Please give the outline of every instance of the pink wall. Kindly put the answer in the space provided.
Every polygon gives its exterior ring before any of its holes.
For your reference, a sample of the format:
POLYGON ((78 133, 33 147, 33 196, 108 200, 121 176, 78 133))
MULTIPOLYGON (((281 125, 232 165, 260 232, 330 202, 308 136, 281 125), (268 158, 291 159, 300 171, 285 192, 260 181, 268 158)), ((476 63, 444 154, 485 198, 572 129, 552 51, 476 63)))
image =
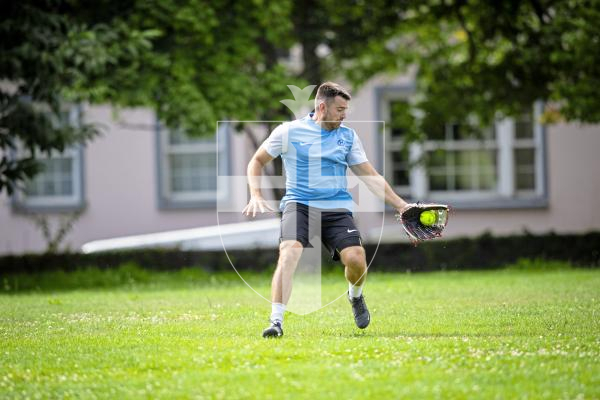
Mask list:
MULTIPOLYGON (((88 241, 111 237, 196 227, 217 224, 215 210, 158 210, 156 144, 153 113, 144 109, 123 110, 115 117, 110 107, 101 106, 86 110, 86 119, 90 122, 100 122, 103 127, 103 134, 87 145, 84 152, 84 194, 87 207, 64 242, 74 250, 88 241)), ((0 253, 18 253, 26 251, 42 251, 45 247, 43 237, 27 217, 12 211, 9 200, 4 194, 0 196, 0 253)), ((61 217, 50 214, 50 222, 55 223, 61 217)))
MULTIPOLYGON (((546 136, 547 149, 548 207, 536 209, 472 210, 455 210, 452 214, 445 233, 445 238, 478 235, 486 231, 501 235, 521 233, 525 230, 535 233, 579 233, 600 230, 600 155, 600 125, 558 124, 547 127, 546 136)), ((387 218, 382 241, 405 240, 404 236, 398 227, 394 225, 392 218, 387 218)), ((378 228, 371 231, 371 237, 376 238, 379 233, 378 228)))
MULTIPOLYGON (((215 209, 171 210, 159 210, 157 192, 156 139, 154 129, 154 116, 150 111, 139 109, 123 110, 115 120, 110 107, 95 107, 86 112, 88 120, 105 124, 105 132, 86 147, 84 156, 86 209, 65 242, 74 250, 90 240, 212 225, 218 223, 215 209)), ((547 152, 549 203, 548 208, 465 211, 459 209, 453 214, 447 229, 446 237, 478 235, 487 230, 500 234, 520 233, 525 229, 532 232, 583 232, 600 229, 600 130, 600 126, 581 126, 577 124, 558 124, 547 128, 547 152)), ((13 211, 6 195, 0 195, 0 254, 44 250, 43 237, 26 217, 13 211)), ((232 135, 230 143, 233 175, 244 175, 247 161, 254 150, 244 135, 232 135)), ((373 86, 382 82, 374 82, 355 95, 351 120, 375 119, 373 86)), ((386 220, 384 241, 406 240, 399 227, 390 215, 386 220)), ((375 132, 366 128, 361 135, 371 162, 376 162, 377 153, 374 149, 375 132)), ((373 238, 379 237, 378 221, 361 221, 368 229, 362 232, 373 238)), ((229 195, 241 210, 245 202, 244 193, 233 193, 229 195)), ((245 221, 238 212, 221 217, 221 222, 245 221)), ((50 216, 54 222, 58 216, 50 216)))

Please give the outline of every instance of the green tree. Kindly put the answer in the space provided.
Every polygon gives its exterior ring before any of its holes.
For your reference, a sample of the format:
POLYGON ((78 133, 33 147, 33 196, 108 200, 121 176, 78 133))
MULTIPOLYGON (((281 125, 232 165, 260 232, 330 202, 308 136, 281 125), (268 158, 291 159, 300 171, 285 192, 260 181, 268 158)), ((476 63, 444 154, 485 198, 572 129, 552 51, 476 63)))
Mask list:
MULTIPOLYGON (((271 1, 261 0, 220 1, 182 0, 102 0, 91 3, 80 0, 24 0, 7 4, 0 23, 0 102, 0 190, 12 191, 16 183, 36 173, 36 155, 41 151, 60 150, 74 142, 90 139, 98 130, 91 126, 66 126, 61 123, 61 104, 80 101, 152 107, 167 126, 184 128, 189 134, 211 134, 217 120, 272 120, 290 116, 279 100, 290 97, 287 85, 303 86, 345 76, 357 88, 376 74, 405 72, 409 66, 417 67, 417 89, 412 106, 414 115, 420 115, 411 130, 416 138, 448 120, 461 121, 474 114, 485 124, 498 113, 516 114, 539 98, 558 108, 546 110, 546 121, 560 119, 600 122, 600 100, 595 88, 599 87, 600 0, 541 0, 492 2, 481 0, 378 0, 346 3, 332 0, 271 1), (289 69, 281 59, 293 45, 300 45, 302 64, 289 69), (21 141, 29 155, 15 160, 6 156, 21 141)), ((246 129, 256 145, 261 141, 246 129)))
POLYGON ((554 122, 557 118, 595 123, 600 121, 600 96, 596 90, 600 82, 600 1, 540 0, 519 1, 515 0, 497 2, 480 0, 470 1, 463 0, 447 1, 411 1, 401 14, 399 21, 383 40, 368 41, 348 68, 348 75, 355 84, 361 84, 379 71, 393 70, 411 65, 418 66, 416 106, 425 117, 422 123, 429 124, 433 121, 463 120, 470 115, 476 115, 484 123, 488 122, 499 112, 506 115, 519 114, 536 100, 545 100, 548 105, 544 117, 546 122, 554 122))
POLYGON ((2 41, 0 45, 0 98, 1 102, 0 129, 0 189, 12 193, 20 182, 33 176, 39 169, 37 158, 40 152, 62 151, 66 146, 91 139, 99 132, 96 126, 66 124, 64 112, 65 104, 81 102, 108 103, 120 106, 149 106, 155 110, 161 120, 170 127, 183 129, 190 134, 213 134, 217 120, 230 119, 246 120, 271 119, 285 108, 278 100, 288 96, 287 84, 303 85, 302 79, 295 79, 278 60, 280 49, 291 47, 291 2, 264 2, 256 1, 220 2, 161 0, 100 1, 96 2, 49 0, 43 2, 25 1, 10 3, 0 22, 2 41), (18 146, 24 147, 21 152, 14 154, 18 146))
POLYGON ((416 91, 409 114, 421 116, 413 121, 411 138, 415 140, 434 134, 448 121, 463 122, 474 116, 483 124, 489 124, 498 114, 517 115, 530 108, 534 101, 543 100, 547 104, 543 122, 554 122, 560 119, 595 123, 600 121, 600 96, 596 89, 600 83, 600 0, 513 0, 498 2, 479 0, 414 0, 398 1, 376 0, 366 3, 342 3, 332 0, 295 2, 291 20, 294 25, 294 42, 302 45, 304 66, 299 75, 312 84, 339 76, 347 78, 355 89, 377 74, 406 72, 411 67, 416 67, 416 91))
POLYGON ((73 18, 66 13, 58 2, 49 1, 43 2, 9 2, 3 6, 3 15, 0 21, 0 132, 0 191, 13 192, 19 183, 39 172, 39 164, 36 160, 40 152, 62 151, 71 144, 88 140, 98 134, 98 127, 69 122, 68 103, 94 98, 97 89, 88 83, 107 75, 112 69, 133 70, 137 59, 151 48, 150 40, 157 32, 130 29, 124 21, 117 19, 99 22, 92 25, 73 18))

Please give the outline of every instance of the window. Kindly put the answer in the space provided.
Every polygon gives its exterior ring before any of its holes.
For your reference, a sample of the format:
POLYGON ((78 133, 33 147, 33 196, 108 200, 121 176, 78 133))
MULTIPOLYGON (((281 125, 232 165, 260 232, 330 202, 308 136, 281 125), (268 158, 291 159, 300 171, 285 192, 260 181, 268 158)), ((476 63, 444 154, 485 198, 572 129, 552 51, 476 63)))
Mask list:
POLYGON ((476 127, 453 124, 447 124, 444 128, 444 136, 435 140, 427 141, 425 147, 428 156, 427 171, 427 185, 430 195, 437 193, 475 194, 482 195, 496 192, 498 179, 498 171, 497 158, 498 148, 496 138, 496 132, 493 128, 481 130, 476 127))
POLYGON ((512 207, 534 207, 546 205, 543 128, 537 121, 542 111, 542 104, 538 102, 518 117, 498 120, 490 127, 450 123, 428 128, 426 140, 406 146, 406 140, 414 128, 414 118, 409 115, 408 96, 405 90, 398 93, 384 91, 380 99, 382 115, 388 123, 385 135, 386 141, 386 176, 397 192, 408 199, 447 202, 459 208, 512 207))
POLYGON ((42 171, 25 184, 23 191, 16 194, 14 199, 16 207, 31 210, 77 209, 83 207, 83 184, 82 151, 81 147, 69 148, 61 153, 54 152, 49 156, 41 157, 42 171))
POLYGON ((410 178, 410 150, 406 145, 411 134, 411 129, 415 120, 409 113, 410 110, 408 101, 404 99, 398 99, 389 102, 387 110, 390 116, 388 124, 388 128, 385 133, 386 137, 386 148, 389 154, 386 158, 386 163, 385 168, 387 177, 389 181, 394 183, 395 188, 398 193, 407 197, 411 197, 410 178))
POLYGON ((539 157, 536 147, 536 138, 534 121, 535 117, 533 113, 529 112, 521 115, 514 125, 514 152, 515 168, 514 175, 515 191, 522 193, 530 193, 535 192, 537 184, 536 179, 536 157, 539 157))
POLYGON ((226 167, 226 158, 224 154, 227 143, 224 133, 227 129, 223 130, 218 150, 216 137, 191 137, 181 132, 172 132, 165 130, 159 131, 160 171, 160 204, 162 208, 177 208, 215 206, 217 199, 225 193, 218 193, 217 182, 217 161, 222 168, 226 167))
MULTIPOLYGON (((41 165, 41 171, 29 181, 25 182, 22 190, 17 191, 12 199, 12 205, 19 210, 44 212, 51 211, 72 211, 84 208, 83 181, 83 145, 74 145, 61 152, 53 151, 49 154, 38 152, 36 159, 41 165)), ((79 125, 81 117, 81 108, 76 105, 64 103, 60 115, 52 118, 52 123, 62 126, 67 125, 75 126, 79 125)), ((20 157, 27 156, 27 152, 22 148, 15 153, 20 157)))

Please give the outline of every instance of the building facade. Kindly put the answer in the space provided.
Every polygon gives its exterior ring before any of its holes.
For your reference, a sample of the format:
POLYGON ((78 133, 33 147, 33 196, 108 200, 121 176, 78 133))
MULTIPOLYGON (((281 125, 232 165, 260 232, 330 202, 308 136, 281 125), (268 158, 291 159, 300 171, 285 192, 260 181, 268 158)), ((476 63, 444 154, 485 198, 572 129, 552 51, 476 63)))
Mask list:
MULTIPOLYGON (((543 105, 535 104, 520 117, 500 119, 491 127, 460 126, 450 121, 424 143, 405 145, 405 132, 402 125, 406 104, 413 92, 413 82, 407 77, 378 77, 354 93, 347 124, 357 130, 370 161, 407 200, 449 203, 453 209, 445 238, 475 236, 487 232, 498 235, 533 233, 581 233, 600 229, 600 156, 600 126, 562 123, 544 126, 538 122, 543 105)), ((62 228, 66 233, 60 247, 78 251, 83 244, 94 240, 224 224, 249 220, 240 213, 247 200, 247 191, 243 182, 247 163, 255 149, 248 135, 234 131, 234 124, 221 122, 204 138, 192 138, 160 127, 153 112, 145 109, 126 109, 115 113, 108 105, 82 108, 84 120, 99 124, 103 133, 87 145, 73 148, 45 159, 45 171, 28 184, 25 193, 9 197, 4 193, 0 195, 0 255, 43 251, 62 228)), ((393 216, 393 209, 382 211, 356 215, 364 240, 390 242, 406 240, 393 216)), ((256 136, 264 138, 269 132, 265 124, 251 123, 256 136)))

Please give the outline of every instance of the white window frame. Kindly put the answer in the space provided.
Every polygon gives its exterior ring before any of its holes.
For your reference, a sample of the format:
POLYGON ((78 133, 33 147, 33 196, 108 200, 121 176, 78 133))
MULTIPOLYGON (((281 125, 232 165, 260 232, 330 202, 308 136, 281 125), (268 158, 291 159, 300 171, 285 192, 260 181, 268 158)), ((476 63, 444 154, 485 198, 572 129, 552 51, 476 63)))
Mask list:
MULTIPOLYGON (((386 122, 383 134, 385 143, 384 166, 385 177, 388 182, 393 182, 394 170, 394 164, 393 151, 401 151, 404 145, 404 139, 393 138, 390 124, 386 122)), ((379 100, 379 104, 382 116, 384 121, 391 121, 391 112, 390 103, 394 101, 404 101, 408 102, 413 91, 412 88, 402 88, 393 92, 383 92, 379 100)), ((414 193, 414 189, 411 184, 408 185, 394 185, 394 190, 400 195, 407 198, 413 197, 414 193)), ((421 155, 421 148, 412 144, 409 149, 409 158, 406 162, 410 163, 419 159, 421 155)), ((409 167, 409 182, 415 181, 423 172, 419 166, 416 166, 411 169, 409 167)))
MULTIPOLYGON (((498 119, 495 123, 496 140, 475 139, 456 141, 428 141, 411 144, 409 148, 409 160, 412 164, 427 152, 442 148, 449 150, 497 150, 497 190, 461 191, 430 191, 429 186, 429 178, 426 166, 418 163, 411 168, 409 175, 409 186, 394 186, 395 192, 413 201, 426 201, 450 203, 456 208, 474 209, 479 208, 523 208, 547 206, 545 146, 545 128, 538 122, 543 110, 543 102, 537 100, 533 105, 533 138, 515 139, 515 118, 498 119), (516 190, 514 150, 519 148, 532 148, 535 153, 535 188, 531 190, 516 190)), ((379 107, 380 117, 386 121, 391 121, 390 103, 394 101, 408 101, 413 93, 409 88, 395 88, 388 91, 380 89, 379 107)), ((387 129, 384 136, 385 144, 385 174, 388 181, 393 183, 393 152, 401 149, 401 141, 391 137, 391 129, 387 129)))
POLYGON ((171 144, 169 139, 171 132, 163 127, 158 126, 159 154, 159 202, 160 208, 167 209, 185 208, 206 207, 216 206, 216 202, 227 198, 226 189, 217 184, 215 190, 190 191, 182 192, 173 192, 171 185, 171 172, 169 159, 172 154, 216 154, 216 158, 219 165, 219 169, 215 169, 215 180, 217 180, 217 174, 220 168, 226 168, 227 157, 225 155, 227 148, 227 124, 221 124, 218 134, 221 135, 217 141, 215 136, 201 139, 192 143, 171 144))
MULTIPOLYGON (((421 146, 425 152, 434 151, 440 149, 450 151, 467 151, 471 150, 476 151, 483 150, 499 152, 498 140, 490 139, 475 139, 455 141, 449 140, 450 134, 453 124, 446 124, 445 128, 446 132, 446 140, 435 140, 427 141, 421 146)), ((426 169, 424 169, 424 182, 419 188, 425 191, 419 194, 433 199, 442 198, 453 200, 483 200, 497 197, 498 193, 498 189, 480 190, 461 191, 455 190, 441 190, 437 191, 429 189, 429 176, 426 169)), ((498 162, 496 172, 500 171, 500 166, 498 162)), ((500 173, 498 173, 497 180, 499 180, 500 173)))
MULTIPOLYGON (((14 208, 19 210, 44 212, 80 210, 84 207, 84 167, 83 144, 76 144, 66 148, 63 152, 53 151, 48 154, 38 152, 37 159, 42 160, 56 158, 65 158, 65 155, 73 159, 71 170, 73 186, 73 193, 68 196, 36 196, 26 195, 23 190, 17 190, 12 198, 12 203, 14 208)), ((69 124, 74 125, 79 125, 81 118, 81 107, 76 105, 63 104, 69 124)), ((21 147, 16 151, 15 155, 22 156, 26 154, 26 150, 21 147)), ((46 172, 40 171, 38 176, 46 172)))
MULTIPOLYGON (((26 195, 23 190, 16 191, 14 198, 15 206, 20 209, 33 210, 61 210, 78 209, 83 206, 83 154, 81 145, 65 149, 62 153, 56 151, 52 151, 49 156, 44 156, 38 157, 39 161, 55 159, 56 158, 72 158, 71 169, 71 176, 73 187, 72 195, 58 195, 54 196, 38 195, 26 195)), ((38 178, 46 173, 42 170, 34 179, 38 178)))

